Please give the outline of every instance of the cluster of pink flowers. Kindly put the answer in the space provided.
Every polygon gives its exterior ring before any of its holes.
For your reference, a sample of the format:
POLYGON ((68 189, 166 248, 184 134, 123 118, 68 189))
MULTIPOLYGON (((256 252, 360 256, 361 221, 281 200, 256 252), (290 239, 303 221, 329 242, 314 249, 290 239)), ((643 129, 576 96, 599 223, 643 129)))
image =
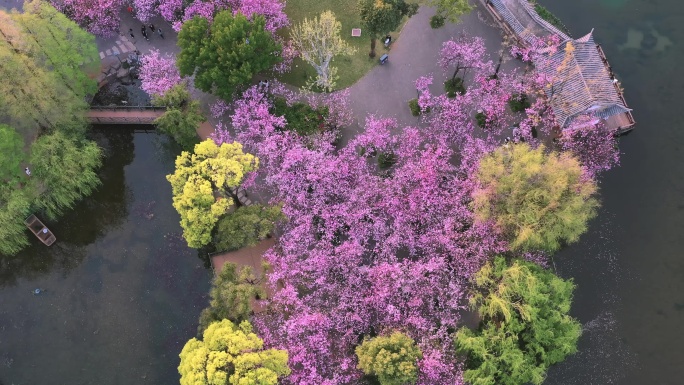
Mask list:
POLYGON ((51 0, 52 5, 85 29, 95 35, 107 37, 115 36, 118 32, 120 21, 119 13, 123 5, 123 0, 51 0))
MULTIPOLYGON (((275 35, 276 30, 289 25, 289 21, 284 11, 285 3, 280 0, 195 0, 187 5, 181 0, 133 0, 129 2, 121 0, 50 0, 54 6, 80 25, 95 35, 106 37, 114 36, 118 33, 120 21, 119 13, 123 7, 130 6, 136 18, 145 23, 155 16, 160 15, 172 24, 174 30, 179 31, 183 23, 195 16, 201 16, 211 21, 216 12, 226 9, 231 9, 235 13, 240 12, 250 18, 254 15, 263 15, 266 20, 266 29, 275 35)), ((291 57, 291 51, 286 53, 291 57)))
POLYGON ((141 83, 141 88, 150 95, 158 95, 162 96, 170 89, 182 81, 179 71, 176 65, 175 57, 169 54, 161 55, 159 51, 153 49, 141 58, 141 66, 139 76, 141 83))
MULTIPOLYGON (((476 225, 469 208, 473 162, 488 149, 468 131, 461 132, 469 137, 463 147, 465 169, 451 164, 451 143, 440 129, 429 135, 416 128, 399 126, 395 119, 371 116, 366 120, 364 131, 340 150, 324 145, 314 145, 285 129, 287 122, 281 117, 275 116, 269 98, 257 87, 252 87, 236 102, 231 121, 235 139, 260 158, 263 178, 288 219, 276 246, 265 255, 273 268, 268 280, 275 286, 284 285, 269 302, 274 311, 255 317, 254 324, 267 344, 289 350, 292 373, 284 382, 290 384, 349 384, 361 379, 353 349, 363 337, 396 329, 406 332, 418 342, 425 355, 420 362, 419 384, 460 383, 460 365, 455 354, 450 333, 457 325, 464 302, 465 281, 483 264, 487 257, 507 248, 488 224, 476 225), (397 163, 387 172, 380 172, 374 160, 383 152, 394 154, 397 163)), ((327 105, 340 126, 352 121, 344 93, 304 97, 311 105, 327 105)), ((436 114, 448 110, 436 105, 436 114)), ((288 93, 287 99, 293 101, 297 96, 288 93)), ((271 90, 279 90, 277 83, 271 90)))

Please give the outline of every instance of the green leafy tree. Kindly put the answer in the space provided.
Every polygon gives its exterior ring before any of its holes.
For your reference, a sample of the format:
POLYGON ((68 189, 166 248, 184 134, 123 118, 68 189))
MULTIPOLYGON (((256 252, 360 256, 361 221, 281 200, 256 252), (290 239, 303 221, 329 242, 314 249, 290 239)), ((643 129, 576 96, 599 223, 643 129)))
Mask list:
POLYGON ((94 37, 80 28, 61 13, 45 2, 36 0, 25 3, 23 13, 7 13, 0 10, 0 90, 0 114, 8 116, 11 124, 30 142, 34 139, 38 129, 65 129, 83 131, 85 127, 84 113, 87 109, 86 96, 91 95, 97 90, 97 84, 87 73, 89 69, 99 69, 99 59, 94 37))
POLYGON ((244 247, 256 245, 261 240, 267 237, 273 231, 276 222, 285 219, 279 206, 250 205, 252 206, 243 206, 219 219, 216 228, 216 234, 214 238, 214 243, 217 250, 236 250, 244 247))
POLYGON ((555 251, 561 247, 562 242, 569 243, 576 241, 587 228, 587 222, 595 216, 598 202, 594 197, 597 187, 594 181, 584 173, 577 159, 566 153, 545 153, 543 145, 534 150, 525 143, 503 146, 483 158, 480 163, 477 177, 480 187, 473 193, 475 218, 480 221, 493 220, 502 234, 510 240, 510 247, 514 250, 537 250, 555 251))
POLYGON ((167 110, 163 115, 156 119, 154 123, 160 131, 170 136, 182 147, 187 150, 193 148, 199 141, 197 130, 200 124, 206 120, 201 110, 199 102, 192 99, 185 85, 186 84, 178 84, 166 92, 163 96, 153 95, 153 104, 157 106, 166 106, 167 110))
POLYGON ((233 263, 226 263, 218 276, 214 278, 210 292, 210 306, 202 311, 200 318, 199 332, 203 332, 211 323, 225 319, 227 319, 237 324, 247 320, 252 313, 252 301, 256 299, 266 299, 266 293, 262 286, 265 277, 259 277, 255 275, 251 266, 245 266, 239 267, 233 263))
POLYGON ((494 261, 486 264, 474 277, 474 293, 469 300, 471 305, 483 319, 477 332, 463 327, 456 333, 455 344, 458 351, 467 356, 464 380, 471 385, 517 385, 531 383, 537 385, 544 381, 549 366, 562 361, 569 355, 575 353, 578 340, 581 334, 581 324, 567 314, 570 309, 574 285, 571 280, 564 280, 532 263, 516 260, 509 265, 503 257, 497 257, 494 261))
POLYGON ((435 7, 437 11, 437 15, 453 23, 457 23, 462 15, 469 13, 474 8, 470 5, 468 0, 430 0, 429 3, 432 7, 435 7))
POLYGON ((21 136, 11 127, 0 123, 0 154, 3 154, 0 157, 0 182, 15 178, 19 176, 21 172, 21 168, 20 165, 25 156, 23 149, 24 144, 21 136))
POLYGON ((245 320, 237 326, 229 320, 224 320, 212 324, 203 332, 203 341, 193 338, 186 343, 180 355, 180 363, 178 370, 181 376, 180 385, 278 385, 278 378, 289 374, 290 370, 287 365, 288 359, 288 353, 283 350, 271 349, 263 350, 263 341, 253 332, 251 324, 245 320))
POLYGON ((41 136, 32 146, 31 150, 32 178, 37 178, 38 188, 42 193, 37 201, 37 205, 44 210, 48 218, 55 219, 67 209, 72 207, 75 202, 88 195, 101 183, 95 170, 102 164, 102 154, 100 148, 92 141, 72 138, 60 131, 41 136))
POLYGON ((186 76, 194 75, 195 86, 201 90, 214 93, 225 100, 229 100, 237 87, 250 81, 254 75, 269 68, 282 60, 276 53, 282 49, 270 33, 264 29, 265 21, 263 16, 255 16, 251 22, 243 15, 239 13, 234 16, 230 10, 218 12, 210 26, 206 19, 197 16, 183 24, 178 36, 178 44, 181 49, 177 62, 181 75, 186 76))
POLYGON ((359 361, 358 368, 368 375, 373 375, 377 377, 380 385, 406 385, 415 384, 417 380, 417 360, 422 359, 422 353, 413 340, 408 336, 400 332, 394 332, 388 336, 380 336, 366 340, 356 348, 356 354, 359 361))
POLYGON ((239 186, 246 173, 256 170, 258 166, 258 159, 252 155, 243 152, 242 145, 236 142, 232 143, 224 143, 219 147, 213 140, 209 139, 196 145, 194 154, 184 151, 177 158, 175 163, 176 167, 175 173, 167 176, 167 180, 171 183, 173 192, 173 205, 181 216, 181 225, 184 230, 183 234, 190 247, 197 248, 207 245, 211 240, 211 233, 218 219, 227 212, 229 208, 233 206, 236 199, 232 194, 231 189, 239 186))
POLYGON ((375 51, 376 41, 378 37, 390 33, 398 28, 404 16, 410 17, 416 14, 418 9, 418 4, 410 4, 403 0, 359 0, 358 6, 360 11, 360 14, 364 29, 368 32, 371 38, 371 50, 369 54, 371 57, 375 57, 375 51))

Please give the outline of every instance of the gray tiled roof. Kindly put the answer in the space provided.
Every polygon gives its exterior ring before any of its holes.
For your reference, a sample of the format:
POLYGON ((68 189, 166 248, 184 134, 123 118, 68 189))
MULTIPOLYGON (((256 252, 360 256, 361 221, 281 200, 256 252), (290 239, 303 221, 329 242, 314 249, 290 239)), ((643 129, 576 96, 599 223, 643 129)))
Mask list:
POLYGON ((577 115, 590 111, 595 115, 605 119, 613 115, 630 111, 620 99, 604 63, 599 54, 591 32, 580 39, 568 39, 559 44, 555 53, 543 56, 535 61, 535 66, 537 70, 546 75, 551 82, 545 91, 550 101, 560 127, 567 127, 577 115), (570 49, 570 44, 574 50, 570 49))
POLYGON ((570 39, 570 37, 540 17, 534 10, 527 0, 489 0, 494 8, 514 31, 517 35, 531 45, 536 38, 542 38, 557 35, 560 37, 561 41, 570 39))

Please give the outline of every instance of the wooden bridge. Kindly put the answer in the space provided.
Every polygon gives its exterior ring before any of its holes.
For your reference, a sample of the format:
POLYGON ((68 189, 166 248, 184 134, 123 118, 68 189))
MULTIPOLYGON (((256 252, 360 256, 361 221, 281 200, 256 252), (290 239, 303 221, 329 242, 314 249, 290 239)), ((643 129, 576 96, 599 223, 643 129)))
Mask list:
POLYGON ((93 106, 86 116, 90 124, 151 124, 166 111, 166 107, 142 106, 93 106))

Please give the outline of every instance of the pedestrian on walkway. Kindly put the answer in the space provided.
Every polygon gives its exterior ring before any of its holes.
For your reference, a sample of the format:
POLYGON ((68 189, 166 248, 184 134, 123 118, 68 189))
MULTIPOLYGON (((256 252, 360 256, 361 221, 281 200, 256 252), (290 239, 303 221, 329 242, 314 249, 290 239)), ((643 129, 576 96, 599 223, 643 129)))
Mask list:
POLYGON ((31 172, 29 168, 27 166, 25 169, 25 173, 28 174, 26 175, 30 177, 31 176, 31 172))
POLYGON ((153 24, 150 24, 149 27, 152 33, 156 32, 155 31, 155 28, 153 24))
POLYGON ((143 24, 141 27, 141 33, 145 34, 146 32, 146 26, 143 24))
POLYGON ((157 31, 161 38, 164 39, 164 34, 163 36, 162 29, 160 28, 158 28, 157 31))
POLYGON ((131 28, 129 28, 129 33, 131 37, 131 38, 135 38, 134 34, 133 33, 133 29, 131 28))

